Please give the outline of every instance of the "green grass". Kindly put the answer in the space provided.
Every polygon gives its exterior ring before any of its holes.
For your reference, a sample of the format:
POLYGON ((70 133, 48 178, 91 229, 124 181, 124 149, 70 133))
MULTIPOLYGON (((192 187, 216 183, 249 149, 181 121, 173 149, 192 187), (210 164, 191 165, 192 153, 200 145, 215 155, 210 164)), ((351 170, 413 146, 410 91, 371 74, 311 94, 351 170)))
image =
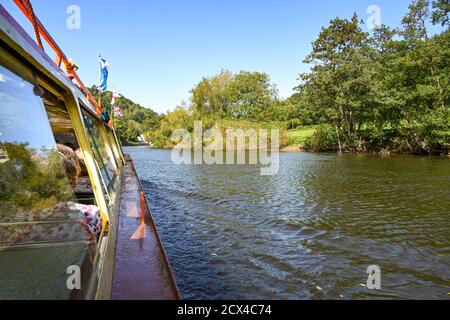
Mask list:
POLYGON ((309 128, 304 128, 293 130, 288 131, 287 130, 286 135, 289 139, 289 145, 299 145, 303 143, 306 139, 312 136, 315 132, 315 128, 307 127, 309 128))

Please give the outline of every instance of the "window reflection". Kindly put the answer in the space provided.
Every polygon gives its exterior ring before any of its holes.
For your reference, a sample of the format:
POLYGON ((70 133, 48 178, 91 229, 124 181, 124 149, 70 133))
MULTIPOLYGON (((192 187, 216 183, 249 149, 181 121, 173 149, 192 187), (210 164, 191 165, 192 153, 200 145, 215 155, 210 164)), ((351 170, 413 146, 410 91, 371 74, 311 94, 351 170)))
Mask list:
MULTIPOLYGON (((117 139, 116 141, 114 133, 112 130, 108 130, 108 132, 107 132, 110 145, 114 146, 118 146, 117 139)), ((115 160, 118 166, 119 166, 120 162, 121 163, 119 151, 118 152, 117 148, 113 150, 114 154, 115 160)))
MULTIPOLYGON (((42 99, 33 93, 34 86, 0 65, 0 299, 69 299, 73 294, 66 286, 66 268, 70 265, 77 265, 81 267, 83 276, 90 277, 96 249, 96 234, 87 221, 86 215, 74 201, 75 197, 68 181, 42 99)), ((87 291, 83 289, 79 293, 82 297, 87 291)))
POLYGON ((117 176, 116 175, 116 171, 113 162, 116 159, 111 159, 108 154, 105 143, 102 139, 98 128, 94 120, 87 112, 83 110, 83 116, 84 120, 88 133, 88 137, 91 147, 95 159, 100 172, 107 189, 110 191, 114 189, 117 176))
POLYGON ((33 85, 19 78, 4 67, 0 67, 1 80, 0 85, 0 215, 0 222, 15 220, 18 216, 35 213, 51 207, 62 201, 70 201, 74 199, 58 154, 55 142, 41 99, 33 94, 33 85))

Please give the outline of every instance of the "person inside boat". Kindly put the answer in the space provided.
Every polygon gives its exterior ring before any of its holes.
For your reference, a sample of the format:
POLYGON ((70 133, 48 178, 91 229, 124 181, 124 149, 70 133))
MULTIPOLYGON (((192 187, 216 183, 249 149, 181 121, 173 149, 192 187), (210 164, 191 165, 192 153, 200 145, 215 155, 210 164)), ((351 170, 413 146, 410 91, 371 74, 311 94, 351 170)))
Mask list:
POLYGON ((88 172, 87 167, 85 163, 81 148, 77 148, 75 152, 77 156, 80 166, 81 171, 79 175, 79 176, 84 177, 88 177, 88 172))
POLYGON ((59 143, 57 144, 58 152, 61 157, 65 171, 66 171, 70 186, 75 190, 78 180, 78 178, 81 172, 80 164, 77 156, 75 152, 68 146, 59 143))
MULTIPOLYGON (((72 131, 68 133, 56 133, 55 138, 57 145, 61 145, 61 149, 65 149, 65 147, 72 149, 68 151, 70 157, 72 155, 71 151, 75 150, 75 152, 77 159, 73 159, 79 166, 79 170, 77 177, 77 182, 76 187, 82 191, 82 193, 85 193, 92 190, 89 178, 89 174, 84 159, 83 153, 76 140, 75 135, 72 131)), ((59 150, 64 154, 65 154, 65 150, 59 150)), ((66 171, 70 171, 70 168, 67 168, 66 171)), ((71 175, 67 175, 70 177, 71 175)))
MULTIPOLYGON (((82 170, 80 164, 79 159, 76 152, 71 148, 66 145, 61 144, 57 143, 58 152, 60 156, 69 181, 70 186, 74 191, 77 185, 78 178, 82 170)), ((77 203, 68 203, 68 207, 73 210, 77 210, 81 211, 84 215, 87 223, 89 227, 96 237, 97 239, 100 237, 102 230, 102 219, 101 214, 97 206, 89 205, 85 205, 77 203)))

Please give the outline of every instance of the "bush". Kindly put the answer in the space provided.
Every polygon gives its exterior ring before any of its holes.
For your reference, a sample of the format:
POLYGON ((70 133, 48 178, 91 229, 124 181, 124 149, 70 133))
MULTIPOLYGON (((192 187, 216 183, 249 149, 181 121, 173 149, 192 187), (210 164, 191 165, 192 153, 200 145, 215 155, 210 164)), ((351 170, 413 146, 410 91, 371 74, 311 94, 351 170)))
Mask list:
POLYGON ((289 120, 287 124, 287 129, 289 129, 291 130, 299 128, 301 125, 302 127, 302 122, 301 120, 297 118, 292 118, 294 119, 289 120))
POLYGON ((328 125, 321 125, 317 127, 315 132, 312 136, 307 138, 304 143, 304 148, 309 151, 320 152, 335 151, 339 149, 339 141, 337 132, 335 127, 328 125))
POLYGON ((171 144, 170 137, 166 137, 161 131, 162 130, 157 130, 155 131, 149 132, 145 134, 146 140, 149 141, 149 142, 152 147, 164 149, 165 148, 170 148, 171 144))

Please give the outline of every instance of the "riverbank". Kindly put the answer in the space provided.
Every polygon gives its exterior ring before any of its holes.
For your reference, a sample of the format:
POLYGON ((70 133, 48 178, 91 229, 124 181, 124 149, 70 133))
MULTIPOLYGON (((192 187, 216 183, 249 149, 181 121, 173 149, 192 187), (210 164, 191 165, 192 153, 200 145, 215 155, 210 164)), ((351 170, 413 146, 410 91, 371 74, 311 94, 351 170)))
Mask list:
MULTIPOLYGON (((436 150, 428 152, 413 152, 405 148, 400 148, 394 149, 388 146, 378 146, 373 148, 362 145, 364 145, 363 141, 360 141, 360 147, 342 145, 340 148, 331 141, 324 141, 320 126, 314 126, 312 127, 303 127, 291 130, 280 130, 280 144, 279 148, 280 152, 288 152, 299 153, 303 152, 316 153, 327 153, 368 154, 374 154, 387 155, 391 154, 412 155, 449 156, 450 158, 450 150, 436 150)), ((158 145, 151 145, 143 143, 138 143, 128 142, 123 146, 147 146, 154 147, 157 149, 172 149, 175 145, 166 143, 162 146, 158 145)), ((229 151, 225 146, 221 151, 229 151)))
POLYGON ((305 152, 304 146, 305 142, 309 139, 314 135, 316 131, 315 127, 305 127, 286 131, 283 133, 286 138, 285 140, 289 143, 288 144, 280 147, 280 152, 305 152))
MULTIPOLYGON (((335 129, 329 126, 317 126, 297 129, 284 132, 285 139, 281 138, 287 145, 281 145, 280 150, 283 152, 300 152, 323 153, 344 153, 367 154, 378 154, 383 155, 396 154, 409 155, 432 156, 450 156, 450 141, 428 146, 415 135, 408 136, 394 135, 389 139, 384 139, 382 142, 375 139, 369 134, 363 131, 360 132, 359 138, 353 138, 352 141, 344 143, 335 129)), ((450 136, 450 132, 446 133, 450 136)))
POLYGON ((153 147, 150 144, 141 142, 133 142, 125 141, 127 142, 122 142, 122 146, 127 147, 133 147, 146 146, 153 147))
MULTIPOLYGON (((416 154, 404 152, 398 152, 386 150, 376 151, 362 151, 347 149, 343 149, 342 152, 344 154, 371 154, 388 156, 391 155, 398 155, 425 156, 429 156, 446 157, 450 159, 450 154, 439 153, 431 154, 416 154)), ((339 149, 335 148, 327 150, 321 151, 308 150, 298 145, 290 145, 288 146, 282 147, 278 150, 283 153, 299 153, 324 154, 339 153, 339 149)), ((126 147, 148 147, 152 149, 159 150, 170 150, 173 148, 163 148, 151 146, 147 144, 137 144, 135 145, 129 145, 126 147)), ((224 152, 232 150, 230 150, 220 150, 224 152)), ((249 151, 248 149, 244 151, 249 151)))

